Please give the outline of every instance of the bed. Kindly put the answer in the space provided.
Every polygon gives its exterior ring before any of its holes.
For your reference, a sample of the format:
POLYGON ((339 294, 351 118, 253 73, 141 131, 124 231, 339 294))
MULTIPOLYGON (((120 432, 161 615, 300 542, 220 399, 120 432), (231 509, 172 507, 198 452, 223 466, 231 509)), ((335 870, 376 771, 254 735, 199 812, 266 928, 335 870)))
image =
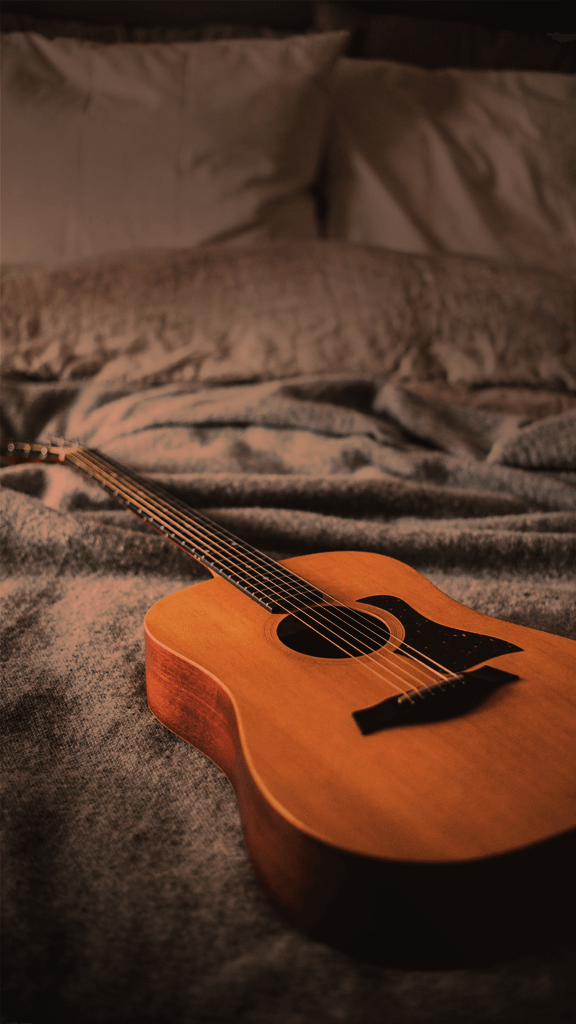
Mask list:
MULTIPOLYGON (((116 459, 274 560, 339 551, 388 555, 410 566, 464 607, 575 641, 576 379, 576 99, 574 37, 547 4, 335 3, 165 3, 3 3, 2 443, 65 438, 116 459)), ((41 1024, 197 1024, 220 1021, 388 1024, 568 1021, 574 1006, 572 835, 564 833, 474 875, 448 865, 428 881, 442 903, 453 892, 455 929, 444 928, 402 880, 371 897, 384 903, 386 942, 347 949, 344 941, 306 934, 270 904, 251 867, 233 788, 211 760, 158 723, 147 707, 143 619, 155 602, 209 579, 208 570, 68 465, 3 459, 4 861, 4 1020, 41 1024)))

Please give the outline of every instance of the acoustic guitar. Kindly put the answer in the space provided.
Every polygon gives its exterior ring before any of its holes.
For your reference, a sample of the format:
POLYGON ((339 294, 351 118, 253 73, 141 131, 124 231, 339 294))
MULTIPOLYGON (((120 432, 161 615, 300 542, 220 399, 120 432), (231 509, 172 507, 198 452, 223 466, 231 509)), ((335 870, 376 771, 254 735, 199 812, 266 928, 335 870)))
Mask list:
POLYGON ((162 598, 145 618, 147 696, 150 709, 161 724, 211 758, 228 775, 237 795, 247 847, 258 878, 271 900, 293 922, 313 936, 355 953, 391 959, 391 948, 415 950, 458 946, 467 960, 489 959, 513 918, 515 935, 548 928, 546 913, 551 901, 565 905, 574 873, 574 828, 576 824, 576 642, 490 617, 455 602, 409 566, 384 555, 355 551, 331 551, 277 562, 199 512, 100 453, 75 443, 13 443, 5 453, 8 460, 60 461, 81 470, 132 511, 204 565, 214 577, 162 598))

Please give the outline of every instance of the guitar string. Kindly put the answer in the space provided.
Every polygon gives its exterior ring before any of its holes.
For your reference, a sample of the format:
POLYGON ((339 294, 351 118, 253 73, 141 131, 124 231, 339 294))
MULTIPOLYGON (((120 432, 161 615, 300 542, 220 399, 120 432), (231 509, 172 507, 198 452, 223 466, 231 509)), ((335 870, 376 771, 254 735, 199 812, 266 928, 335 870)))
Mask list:
MULTIPOLYGON (((409 680, 403 677, 397 672, 391 669, 392 674, 397 676, 404 683, 411 687, 410 691, 403 690, 395 684, 389 679, 388 681, 397 689, 402 693, 408 696, 411 694, 417 694, 422 698, 423 694, 421 691, 430 689, 435 686, 440 685, 441 682, 445 682, 449 679, 457 678, 456 674, 447 669, 443 670, 449 673, 448 678, 441 678, 440 683, 437 681, 432 684, 423 683, 421 678, 419 678, 408 670, 408 676, 410 676, 417 681, 418 685, 417 687, 412 686, 409 680)), ((84 470, 91 475, 95 475, 98 479, 98 475, 94 470, 94 465, 99 467, 100 463, 104 466, 109 474, 111 469, 114 470, 114 463, 97 456, 88 449, 82 447, 82 452, 90 467, 92 468, 84 470), (92 459, 92 466, 90 462, 90 456, 92 459), (101 460, 98 463, 97 459, 101 460)), ((144 487, 144 492, 148 500, 152 490, 141 480, 134 474, 132 474, 124 468, 126 467, 118 466, 121 475, 120 477, 112 475, 112 479, 115 483, 117 488, 119 482, 124 483, 127 477, 129 478, 133 476, 135 481, 141 488, 144 487)), ((166 497, 168 500, 168 505, 161 494, 159 500, 158 494, 154 495, 152 491, 152 497, 156 497, 156 501, 160 500, 163 504, 169 508, 172 513, 175 511, 173 505, 176 501, 182 508, 186 517, 185 521, 188 527, 190 523, 190 517, 193 511, 190 507, 179 501, 166 493, 166 497)), ((352 650, 357 650, 360 655, 364 655, 370 660, 375 660, 373 656, 346 640, 336 632, 328 627, 328 632, 332 633, 332 635, 344 640, 352 650)), ((411 665, 418 666, 418 668, 423 668, 433 672, 437 675, 441 674, 431 668, 430 664, 426 664, 418 658, 408 655, 411 665)), ((335 643, 319 630, 310 625, 310 621, 301 618, 299 615, 293 616, 304 625, 323 636, 332 643, 335 643)), ((319 589, 311 586, 308 581, 307 581, 295 574, 290 570, 290 576, 294 577, 302 582, 308 590, 313 589, 316 594, 323 593, 319 589)), ((322 616, 315 618, 313 614, 309 610, 303 613, 308 615, 308 619, 320 623, 326 631, 325 622, 331 620, 327 620, 322 616)), ((220 528, 232 538, 232 542, 237 549, 239 546, 246 547, 250 550, 250 546, 245 545, 242 541, 238 542, 238 539, 232 534, 224 528, 220 528)), ((268 563, 277 571, 280 567, 272 559, 267 556, 263 559, 258 552, 254 548, 254 553, 258 555, 261 561, 264 561, 268 563)), ((347 614, 350 610, 343 606, 339 605, 331 595, 325 594, 329 601, 333 601, 334 605, 331 607, 336 607, 340 612, 344 610, 347 614)), ((252 574, 243 567, 242 574, 254 578, 252 574)), ((212 520, 206 520, 211 528, 218 527, 212 520)), ((350 650, 345 650, 337 644, 333 644, 339 649, 342 650, 344 654, 349 654, 350 650)), ((381 641, 381 637, 372 631, 370 631, 377 641, 381 641)), ((390 658, 389 652, 385 651, 380 651, 381 658, 385 655, 390 658)), ((68 453, 69 455, 78 453, 80 446, 78 448, 68 453)), ((284 609, 286 611, 293 612, 296 607, 295 606, 284 609)), ((399 646, 408 647, 412 645, 408 645, 402 640, 399 646)), ((357 630, 357 635, 354 639, 358 639, 358 635, 362 632, 357 629, 357 625, 355 622, 354 624, 357 630)), ((229 557, 225 560, 230 564, 232 560, 229 557)), ((110 480, 108 480, 108 485, 114 491, 114 487, 110 485, 110 480)), ((428 662, 433 661, 434 660, 424 656, 428 662)), ((255 562, 257 568, 261 568, 257 564, 254 558, 250 559, 255 562)), ((206 542, 206 537, 201 537, 205 544, 206 542)), ((221 560, 215 559, 221 565, 223 564, 221 560)), ((130 492, 128 488, 128 501, 130 498, 130 492)), ((133 498, 135 493, 137 496, 137 491, 136 490, 132 496, 133 498)), ((199 517, 200 513, 193 513, 199 517)), ((206 533, 210 534, 210 530, 206 531, 204 527, 206 533)), ((104 479, 103 483, 106 487, 106 482, 104 479)), ((162 493, 162 488, 157 489, 162 493)), ((272 589, 268 586, 268 592, 272 589)), ((126 498, 126 494, 121 496, 126 498)), ((419 655, 421 652, 416 651, 419 655)), ((368 668, 371 666, 364 665, 368 668)), ((80 464, 78 468, 82 468, 80 464)), ((284 603, 287 601, 284 598, 284 603)), ((352 634, 348 633, 349 637, 352 634)), ((402 667, 407 668, 407 666, 402 667)))
MULTIPOLYGON (((422 656, 426 658, 426 663, 420 657, 416 658, 412 655, 408 654, 408 656, 411 666, 427 670, 440 677, 440 679, 435 681, 431 685, 424 680, 424 681, 413 673, 408 670, 408 676, 410 676, 417 681, 418 687, 414 687, 408 692, 417 694, 421 697, 423 696, 423 690, 429 690, 438 685, 451 679, 457 678, 457 674, 443 667, 448 676, 446 677, 432 668, 430 662, 434 661, 427 656, 422 656)), ((320 614, 314 615, 309 608, 303 614, 307 615, 307 620, 298 615, 293 616, 304 625, 316 632, 318 632, 333 643, 333 641, 319 630, 311 626, 310 619, 313 623, 315 621, 323 626, 324 630, 328 629, 328 632, 347 643, 349 648, 355 649, 360 655, 364 655, 371 660, 376 660, 364 650, 357 647, 352 643, 344 638, 341 632, 347 632, 348 637, 352 635, 347 631, 342 631, 338 633, 331 629, 330 625, 334 625, 334 622, 326 618, 320 614), (327 622, 331 624, 326 627, 327 622)), ((309 601, 310 597, 309 590, 313 589, 316 594, 323 593, 313 586, 312 589, 309 582, 301 578, 289 571, 292 578, 294 576, 304 584, 308 592, 307 596, 309 601)), ((348 615, 351 610, 346 608, 346 606, 342 606, 330 595, 326 594, 327 600, 334 602, 332 606, 339 612, 345 611, 348 615)), ((185 522, 188 527, 190 526, 190 517, 193 510, 184 504, 179 502, 183 509, 185 514, 185 522)), ((245 546, 243 542, 238 543, 238 540, 234 536, 224 529, 223 531, 229 534, 236 549, 240 546, 245 546)), ((242 570, 240 575, 236 569, 236 576, 242 575, 254 578, 254 576, 243 565, 242 570)), ((166 494, 166 498, 168 498, 168 505, 173 517, 174 511, 173 504, 174 500, 170 495, 166 494)), ((268 559, 268 567, 272 567, 276 571, 276 575, 278 575, 277 571, 280 567, 272 559, 268 559)), ((411 685, 410 681, 392 669, 392 673, 410 686, 411 685)), ((124 482, 126 478, 127 474, 124 467, 119 467, 121 473, 120 482, 124 482)), ((353 638, 357 640, 362 631, 358 629, 358 625, 355 621, 353 624, 356 630, 356 636, 353 638)), ((151 490, 144 485, 144 493, 148 501, 149 501, 151 490)), ((218 526, 212 520, 206 520, 212 529, 212 537, 214 536, 213 529, 218 526)), ((381 646, 381 637, 379 636, 371 630, 370 631, 378 643, 378 646, 381 646)), ((380 656, 390 658, 390 653, 385 650, 380 652, 380 656)), ((401 641, 399 645, 401 647, 414 649, 404 641, 401 641)), ((297 606, 284 607, 285 611, 293 612, 297 606)), ((337 644, 333 644, 346 654, 350 654, 350 650, 345 650, 337 644)), ((112 480, 115 481, 116 487, 118 487, 119 478, 112 475, 112 480)), ((136 475, 135 478, 136 482, 142 487, 142 482, 136 475)), ((229 568, 232 561, 228 555, 226 561, 229 568)), ((110 468, 110 464, 106 462, 102 461, 102 464, 106 466, 109 471, 110 468)), ((211 531, 204 528, 204 534, 208 533, 209 539, 211 531)), ((202 540, 206 545, 206 536, 200 535, 202 540)), ((261 569, 262 567, 257 565, 256 561, 252 557, 251 561, 255 562, 257 568, 261 569)), ((137 496, 138 491, 134 491, 131 497, 137 496)), ((269 594, 273 591, 268 585, 267 590, 269 594)), ((223 566, 222 560, 216 559, 218 563, 223 566)), ((158 495, 152 495, 158 502, 158 495)), ((224 575, 224 569, 221 569, 220 574, 224 575)), ((162 498, 159 500, 163 501, 165 507, 166 503, 162 498)), ((90 472, 94 472, 93 465, 90 472)), ((172 518, 172 525, 174 525, 174 518, 172 518)), ((261 587, 257 587, 256 590, 261 590, 261 587)), ((286 604, 286 599, 284 596, 284 604, 286 604)), ((254 548, 254 553, 259 554, 254 548)), ((128 489, 128 495, 130 498, 130 492, 128 489)), ((419 656, 421 652, 416 651, 419 656)), ((292 585, 292 592, 295 589, 292 585)), ((90 453, 85 448, 85 452, 90 453)), ((407 669, 407 665, 402 666, 407 669)), ((256 577, 259 583, 261 581, 256 577)), ((246 579, 244 579, 244 583, 246 584, 246 579)), ((367 632, 365 631, 365 636, 367 636, 367 632)), ((409 691, 403 691, 405 694, 409 691)), ((163 491, 160 487, 159 491, 163 491)), ((149 508, 147 512, 151 512, 149 508)), ((198 524, 202 527, 202 523, 198 524)), ((221 540, 226 538, 218 538, 221 540)), ((202 560, 202 556, 200 556, 200 560, 202 560)), ((263 561, 262 557, 259 561, 263 561)), ((268 580, 272 579, 268 576, 268 580)), ((281 571, 284 571, 283 566, 281 571)), ((338 616, 342 619, 341 615, 338 616)), ((164 525, 167 525, 166 521, 164 525)), ((199 513, 194 514, 199 515, 199 513)))
MULTIPOLYGON (((256 578, 259 582, 272 583, 272 587, 264 585, 257 588, 265 600, 266 595, 278 597, 274 590, 274 584, 281 580, 285 590, 298 593, 309 600, 317 599, 323 595, 322 591, 290 570, 286 570, 271 558, 259 552, 226 529, 166 492, 162 493, 163 489, 153 483, 141 480, 124 467, 117 466, 122 476, 110 475, 117 484, 122 482, 122 478, 131 477, 130 483, 139 485, 141 494, 149 501, 150 497, 161 503, 159 507, 164 511, 165 525, 169 525, 165 513, 166 507, 172 514, 172 521, 181 527, 183 521, 188 528, 194 524, 199 537, 206 543, 213 543, 214 536, 219 541, 234 547, 234 554, 248 556, 257 569, 272 572, 268 577, 256 577, 246 569, 245 561, 236 567, 230 554, 224 556, 229 568, 234 567, 236 577, 256 578), (290 588, 285 585, 284 576, 290 581, 290 588), (199 520, 205 520, 194 523, 192 516, 199 520), (177 514, 181 511, 185 518, 177 514), (198 533, 198 527, 204 534, 198 533)), ((113 460, 101 460, 109 471, 115 469, 113 460)), ((133 494, 137 496, 139 490, 135 488, 133 494)), ((87 459, 89 450, 85 449, 87 459)), ((221 565, 225 563, 217 559, 221 565)), ((328 595, 330 600, 335 600, 328 595)), ((243 581, 246 585, 248 580, 243 581)))
MULTIPOLYGON (((150 507, 146 509, 141 497, 142 493, 145 494, 149 507, 150 505, 150 495, 156 502, 161 501, 160 509, 165 513, 164 509, 162 507, 165 503, 160 495, 155 494, 144 484, 136 477, 136 481, 139 485, 140 489, 140 497, 138 494, 138 488, 133 488, 131 495, 130 488, 126 483, 127 474, 123 467, 121 471, 124 478, 120 477, 109 471, 114 469, 113 465, 102 459, 102 464, 105 468, 104 476, 108 478, 107 483, 111 487, 110 480, 111 479, 116 487, 120 484, 124 486, 124 490, 127 492, 128 498, 136 499, 136 503, 138 500, 143 507, 143 509, 141 510, 150 512, 150 507), (142 487, 144 488, 142 492, 142 487)), ((96 467, 99 472, 102 473, 102 468, 97 456, 96 457, 87 449, 77 450, 67 454, 72 456, 71 460, 80 467, 78 468, 86 468, 81 465, 82 457, 88 464, 93 475, 96 467)), ((342 640, 347 644, 349 648, 356 649, 361 654, 367 655, 367 652, 366 652, 357 647, 343 636, 337 633, 328 627, 328 631, 342 640)), ((412 673, 408 672, 408 675, 416 679, 419 685, 418 688, 413 688, 411 691, 401 690, 401 692, 407 695, 411 692, 414 693, 419 693, 421 688, 426 689, 431 688, 425 684, 422 688, 422 680, 420 679, 412 673)), ((409 655, 411 663, 413 663, 418 666, 433 672, 437 675, 441 675, 428 665, 421 661, 409 655)), ((323 617, 316 617, 309 612, 303 612, 308 615, 308 618, 319 623, 326 629, 325 622, 322 621, 323 617)), ((186 518, 185 522, 189 532, 190 523, 191 521, 189 517, 193 510, 184 505, 184 508, 186 512, 186 518)), ((404 678, 398 673, 392 670, 394 675, 409 686, 411 685, 410 681, 404 678)), ((311 585, 296 574, 293 574, 296 578, 304 584, 309 592, 311 585)), ((295 618, 310 628, 310 623, 296 614, 295 618)), ((168 507, 172 515, 172 526, 174 526, 174 514, 176 511, 169 503, 168 507)), ((340 609, 342 607, 330 595, 326 595, 330 601, 334 601, 336 608, 340 609)), ((279 568, 275 562, 270 558, 270 564, 276 571, 276 575, 278 575, 277 570, 279 568)), ((249 572, 247 572, 245 566, 242 569, 242 575, 247 576, 254 576, 249 572)), ((236 539, 234 537, 234 545, 237 549, 240 545, 244 548, 244 542, 237 543, 236 539)), ((353 638, 357 641, 359 637, 361 638, 362 631, 357 629, 357 635, 353 638)), ((233 563, 231 558, 227 556, 228 567, 233 563)), ((389 659, 390 653, 381 651, 380 654, 381 658, 386 653, 389 659)), ((292 612, 296 609, 296 605, 285 610, 292 612)), ((323 593, 317 589, 319 588, 313 587, 312 589, 317 593, 323 593)), ((260 559, 263 561, 267 568, 270 568, 265 559, 260 559)), ((257 565, 256 561, 253 557, 251 560, 256 564, 257 568, 262 568, 257 565)), ((374 632, 373 636, 378 640, 382 639, 376 635, 374 632)), ((209 520, 210 526, 213 528, 215 524, 209 520)), ((169 525, 167 520, 165 518, 164 526, 169 525)), ((368 653, 368 657, 373 660, 373 655, 368 653)), ((218 558, 217 561, 222 566, 222 561, 218 558)), ((348 636, 352 636, 348 631, 344 630, 348 636)), ((283 603, 286 603, 286 599, 283 594, 283 603)), ((170 496, 166 496, 170 499, 170 504, 173 500, 170 496)), ((325 639, 329 639, 333 644, 333 640, 325 636, 325 639)), ((451 673, 449 677, 453 678, 455 674, 451 673)), ((155 511, 158 515, 158 504, 155 511)), ((270 592, 272 588, 268 587, 266 589, 270 592)), ((340 650, 344 649, 335 644, 340 650)), ((203 538, 205 544, 207 538, 203 538)), ((238 572, 236 572, 236 576, 239 576, 238 572)), ((349 651, 344 651, 344 653, 349 653, 349 651)), ((405 645, 404 646, 410 647, 411 645, 405 645)), ((401 687, 396 686, 397 690, 401 687)), ((127 497, 124 493, 123 497, 127 497)), ((202 523, 198 524, 202 527, 202 523)), ((207 531, 209 535, 211 531, 207 531)), ((319 630, 315 630, 316 632, 320 632, 319 630)), ((129 482, 134 483, 134 480, 129 482)), ((194 514, 199 515, 199 512, 194 514)), ((212 532, 212 537, 215 535, 212 532)), ((105 480, 100 482, 107 482, 105 480)), ((256 554, 260 554, 257 551, 256 554)), ((297 609, 301 611, 303 609, 297 609)), ((438 685, 437 683, 432 685, 438 685)), ((422 696, 421 692, 419 696, 422 696)), ((432 659, 427 659, 431 661, 432 659)), ((211 542, 213 543, 212 538, 211 542)), ((226 538, 219 538, 222 539, 226 538)))
MULTIPOLYGON (((358 654, 363 655, 369 660, 375 661, 378 656, 382 656, 383 652, 374 652, 371 654, 354 645, 354 644, 346 640, 339 634, 325 625, 322 621, 322 617, 316 617, 308 611, 304 610, 303 614, 308 615, 308 621, 300 616, 301 615, 294 614, 295 610, 301 610, 295 605, 288 604, 288 607, 284 607, 282 611, 292 613, 296 619, 304 625, 320 635, 325 639, 328 639, 331 644, 348 656, 351 652, 345 649, 329 637, 326 636, 326 631, 333 634, 333 635, 347 644, 350 649, 358 651, 358 654), (311 625, 309 620, 318 622, 323 627, 324 631, 317 629, 311 625)), ((380 672, 363 662, 363 666, 377 674, 379 678, 383 678, 392 686, 413 703, 411 696, 413 694, 421 697, 424 695, 419 692, 421 688, 426 690, 426 684, 422 684, 422 680, 412 673, 408 671, 408 676, 412 676, 418 684, 418 687, 414 686, 409 679, 403 678, 401 674, 390 668, 389 673, 390 674, 394 675, 409 686, 410 690, 406 690, 396 684, 386 675, 380 672)), ((116 481, 114 485, 107 483, 111 490, 116 491, 117 495, 120 490, 118 479, 112 476, 111 480, 116 481)), ((72 461, 80 468, 84 468, 80 460, 75 457, 72 461)), ((243 575, 251 577, 254 579, 258 580, 258 577, 257 577, 243 569, 243 575)), ((99 479, 98 473, 94 471, 93 465, 90 470, 90 475, 94 476, 97 479, 99 479)), ((287 601, 280 594, 280 599, 277 603, 286 605, 287 601)), ((129 499, 134 501, 134 492, 131 497, 129 489, 127 493, 129 499)), ((221 560, 217 558, 213 560, 220 565, 223 564, 221 560)), ((412 658, 411 661, 419 665, 420 663, 416 659, 412 658)), ((106 486, 106 478, 104 475, 104 479, 100 479, 100 482, 104 482, 106 486)), ((126 494, 120 494, 120 496, 126 499, 126 494)), ((144 503, 140 502, 142 506, 143 510, 145 510, 144 503)), ((205 538, 201 538, 205 544, 206 542, 205 538)), ((226 560, 230 563, 230 558, 226 560)), ((315 588, 318 593, 322 593, 315 588)), ((274 596, 278 598, 278 594, 274 596)), ((425 668, 428 666, 422 666, 425 668)), ((390 657, 389 653, 387 656, 390 657)))
MULTIPOLYGON (((160 492, 160 496, 154 494, 152 488, 156 485, 151 485, 149 486, 143 481, 124 467, 117 465, 117 468, 120 473, 120 477, 112 475, 111 473, 112 481, 115 481, 116 487, 118 489, 118 482, 125 484, 126 479, 130 480, 131 478, 137 483, 141 490, 144 489, 144 493, 149 501, 150 494, 155 497, 156 501, 160 500, 161 504, 169 508, 173 514, 175 510, 173 505, 176 504, 183 510, 185 517, 185 522, 189 527, 191 515, 201 516, 201 514, 193 511, 190 507, 176 499, 175 499, 161 488, 157 487, 156 489, 160 492)), ((105 459, 95 453, 92 453, 90 450, 79 445, 74 449, 72 448, 67 452, 61 446, 70 443, 58 440, 60 447, 55 449, 56 453, 60 455, 60 456, 73 455, 79 452, 84 455, 85 459, 91 468, 87 469, 78 463, 79 468, 83 468, 90 475, 95 476, 98 480, 98 474, 94 469, 94 465, 98 466, 103 465, 110 478, 110 471, 114 469, 114 461, 105 459), (91 466, 90 459, 93 461, 91 466)), ((262 556, 256 549, 252 549, 242 541, 241 541, 224 528, 220 527, 211 520, 206 520, 206 517, 202 517, 209 525, 210 529, 206 530, 204 526, 204 531, 210 535, 211 530, 213 535, 214 528, 219 529, 233 539, 231 542, 236 548, 241 547, 247 548, 250 551, 257 555, 260 561, 274 568, 276 575, 278 575, 277 570, 281 568, 284 573, 284 567, 279 567, 275 561, 268 556, 262 556)), ((402 693, 408 696, 412 693, 422 696, 420 689, 431 689, 425 683, 422 687, 422 680, 415 676, 409 672, 408 674, 416 678, 419 684, 418 688, 413 688, 409 691, 403 690, 395 684, 388 680, 392 685, 402 693)), ((290 577, 301 581, 307 589, 309 598, 310 590, 314 590, 316 595, 324 593, 317 588, 310 585, 310 583, 290 570, 288 570, 290 577)), ((411 664, 413 664, 433 672, 429 664, 427 665, 418 658, 408 655, 410 659, 411 664)), ((347 613, 352 610, 346 608, 346 606, 339 605, 331 595, 325 594, 329 601, 333 601, 334 605, 331 607, 336 607, 339 612, 345 611, 347 613)), ((310 627, 310 622, 303 619, 298 616, 294 616, 297 620, 302 622, 306 626, 314 631, 319 633, 324 636, 324 639, 329 639, 319 630, 310 627)), ((366 655, 366 652, 357 647, 355 648, 349 641, 343 640, 347 643, 349 648, 356 649, 360 655, 366 655)), ((308 618, 321 623, 326 630, 326 627, 319 618, 314 619, 314 617, 308 609, 308 618)), ((25 453, 29 454, 31 448, 37 446, 23 445, 17 447, 22 447, 25 453)), ((392 670, 392 674, 396 675, 403 683, 408 681, 398 673, 392 670)), ((254 578, 252 574, 244 568, 242 570, 242 575, 254 578)), ((340 635, 328 627, 328 632, 343 639, 340 635)), ((349 654, 351 652, 345 650, 337 644, 333 644, 339 649, 342 650, 344 654, 349 654)), ((44 456, 48 453, 46 448, 39 447, 44 456)), ((130 492, 128 488, 128 498, 124 495, 119 495, 126 500, 130 500, 130 492)), ((370 631, 375 638, 379 641, 382 639, 378 636, 373 631, 370 631)), ((399 646, 409 647, 412 645, 407 645, 404 640, 399 646)), ((108 480, 108 485, 114 493, 114 486, 110 484, 110 480, 108 480)), ((380 657, 385 653, 389 658, 390 656, 389 652, 380 652, 380 657)), ((454 678, 457 676, 453 673, 449 673, 449 678, 454 678)), ((292 612, 296 606, 294 608, 290 607, 284 610, 292 612)), ((251 560, 256 564, 257 568, 262 568, 257 565, 256 561, 252 556, 251 560)), ((229 556, 226 560, 229 564, 233 564, 229 556)), ((223 564, 221 560, 217 559, 215 560, 221 565, 223 564)), ((206 537, 201 537, 205 544, 206 542, 206 537)), ((106 486, 106 480, 101 480, 102 483, 106 486)), ((429 662, 434 660, 425 656, 429 662)), ((136 490, 132 496, 133 499, 134 494, 138 495, 136 490)), ((54 454, 54 450, 51 450, 50 454, 54 454)), ((268 592, 272 589, 268 586, 268 592)), ((371 655, 368 655, 368 658, 372 659, 371 655)), ((363 663, 366 668, 370 667, 363 663)), ((436 676, 441 674, 436 672, 436 676)), ((408 683, 409 687, 411 685, 409 681, 408 683)), ((70 461, 78 461, 70 459, 70 461)), ((219 538, 225 540, 227 538, 219 538)), ((331 639, 330 643, 334 643, 331 639)), ((446 668, 445 671, 450 672, 446 668)), ((439 685, 437 683, 431 685, 439 685)), ((142 510, 145 510, 144 505, 142 510)), ((420 652, 415 653, 420 654, 420 652)))
MULTIPOLYGON (((263 554, 238 538, 228 530, 166 492, 158 485, 144 481, 131 471, 109 459, 96 456, 109 469, 118 469, 121 475, 118 479, 128 478, 143 489, 146 496, 151 495, 161 501, 174 513, 176 505, 184 514, 186 525, 190 526, 191 516, 195 516, 200 522, 196 524, 209 536, 230 544, 236 549, 234 553, 241 553, 241 548, 248 553, 249 559, 259 568, 258 561, 280 579, 286 571, 290 580, 298 580, 304 587, 301 594, 310 597, 311 590, 333 602, 332 607, 348 615, 356 627, 356 624, 349 614, 352 610, 340 604, 333 596, 311 584, 292 570, 287 570, 270 557, 263 554)), ((448 673, 448 679, 453 679, 458 675, 403 640, 400 645, 404 649, 414 651, 418 658, 408 655, 413 661, 439 676, 448 673), (431 665, 436 665, 438 670, 433 669, 431 665)), ((368 629, 375 641, 381 639, 375 631, 368 629)), ((84 454, 95 455, 89 449, 83 448, 84 454)), ((241 572, 254 578, 243 566, 241 572)), ((289 589, 295 590, 293 583, 289 589)), ((227 561, 232 561, 228 556, 227 561)))

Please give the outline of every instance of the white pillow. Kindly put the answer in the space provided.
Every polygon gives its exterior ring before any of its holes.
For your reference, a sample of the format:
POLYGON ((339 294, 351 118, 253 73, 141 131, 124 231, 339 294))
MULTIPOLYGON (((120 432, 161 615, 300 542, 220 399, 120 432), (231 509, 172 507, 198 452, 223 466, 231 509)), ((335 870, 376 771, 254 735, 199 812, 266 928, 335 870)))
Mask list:
POLYGON ((313 238, 319 234, 310 190, 325 137, 327 113, 326 79, 348 35, 338 32, 280 39, 223 40, 197 43, 103 44, 67 38, 49 40, 35 33, 8 33, 2 39, 2 260, 7 263, 45 263, 130 249, 189 246, 210 241, 241 242, 278 237, 313 238))
POLYGON ((388 61, 341 59, 331 79, 333 122, 327 168, 328 236, 420 254, 442 252, 485 257, 517 265, 536 265, 562 272, 576 270, 576 79, 571 75, 543 72, 458 70, 454 69, 427 70, 388 61))

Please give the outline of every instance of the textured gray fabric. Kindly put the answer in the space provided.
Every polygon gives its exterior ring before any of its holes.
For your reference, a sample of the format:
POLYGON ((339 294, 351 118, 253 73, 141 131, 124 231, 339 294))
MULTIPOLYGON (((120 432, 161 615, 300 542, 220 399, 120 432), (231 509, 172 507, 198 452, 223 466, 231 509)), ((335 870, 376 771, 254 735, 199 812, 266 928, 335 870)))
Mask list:
MULTIPOLYGON (((142 623, 146 610, 159 598, 206 576, 201 567, 67 467, 26 465, 3 468, 5 849, 4 858, 4 1020, 38 1024, 202 1024, 210 1022, 395 1024, 568 1023, 573 1001, 573 960, 569 948, 548 949, 489 969, 425 970, 362 963, 299 934, 272 910, 251 873, 232 789, 213 763, 159 726, 146 707, 142 623)), ((406 561, 460 601, 493 615, 575 638, 574 585, 576 514, 574 396, 491 388, 486 393, 414 384, 411 388, 339 375, 198 390, 181 382, 140 390, 35 382, 6 384, 6 430, 70 433, 153 477, 245 538, 276 555, 345 548, 379 551, 406 561)))
POLYGON ((260 244, 233 249, 209 246, 188 250, 109 256, 50 269, 6 268, 2 276, 3 371, 38 380, 92 380, 102 386, 159 384, 182 380, 199 386, 339 371, 353 375, 393 375, 395 380, 436 380, 473 386, 576 387, 575 279, 528 268, 517 268, 459 256, 416 256, 335 241, 260 244))

